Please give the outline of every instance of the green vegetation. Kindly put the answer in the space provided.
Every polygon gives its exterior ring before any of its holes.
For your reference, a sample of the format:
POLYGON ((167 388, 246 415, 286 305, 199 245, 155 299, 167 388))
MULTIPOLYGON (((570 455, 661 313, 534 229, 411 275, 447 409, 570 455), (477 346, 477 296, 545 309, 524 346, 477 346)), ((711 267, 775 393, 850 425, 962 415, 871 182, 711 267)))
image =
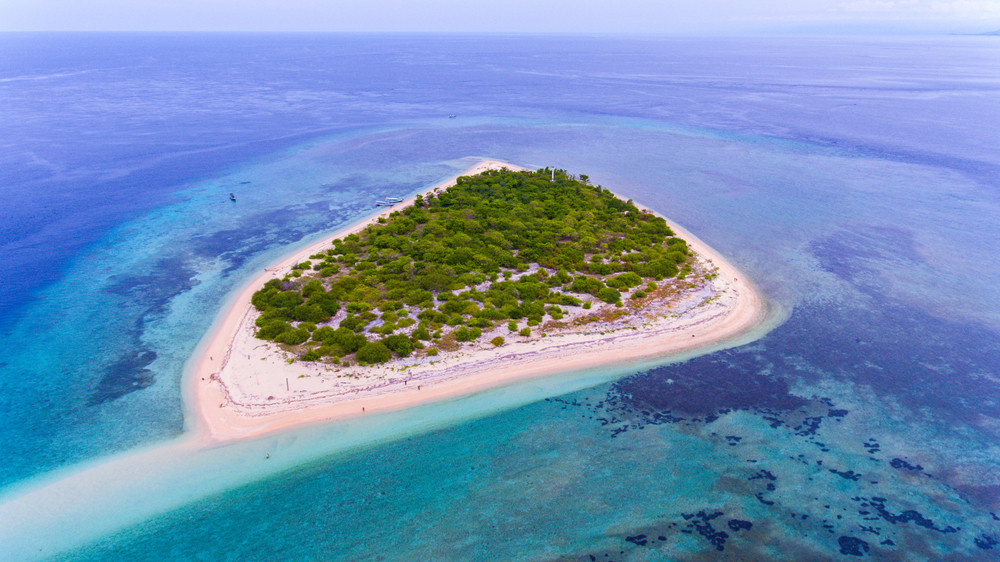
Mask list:
MULTIPOLYGON (((687 243, 675 237, 664 220, 615 197, 609 192, 556 169, 554 182, 549 168, 536 172, 488 171, 474 177, 460 177, 455 187, 417 199, 415 204, 353 234, 333 241, 332 248, 297 265, 283 280, 271 280, 252 297, 252 303, 261 313, 256 322, 258 338, 281 343, 307 361, 326 360, 347 364, 351 357, 359 364, 375 364, 416 353, 437 354, 437 349, 455 349, 460 343, 477 341, 482 334, 506 323, 507 331, 529 336, 530 328, 517 329, 521 319, 529 326, 539 326, 547 317, 557 322, 574 307, 591 308, 592 303, 622 306, 623 297, 639 299, 656 288, 656 282, 689 271, 687 243), (425 351, 424 342, 436 345, 425 351)), ((490 342, 502 346, 499 335, 490 342)))

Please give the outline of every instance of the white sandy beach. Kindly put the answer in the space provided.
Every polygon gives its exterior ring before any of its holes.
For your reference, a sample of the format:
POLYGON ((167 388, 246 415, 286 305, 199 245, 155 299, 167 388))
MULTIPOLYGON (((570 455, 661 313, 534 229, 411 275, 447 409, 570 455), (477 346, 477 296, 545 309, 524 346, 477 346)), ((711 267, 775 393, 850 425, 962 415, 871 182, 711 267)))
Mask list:
MULTIPOLYGON (((696 270, 703 280, 698 284, 677 280, 671 281, 680 297, 642 309, 628 321, 589 324, 570 333, 557 329, 541 337, 537 326, 529 338, 509 333, 504 325, 484 334, 479 340, 438 357, 400 358, 378 367, 344 367, 316 362, 288 361, 292 356, 275 345, 253 337, 256 314, 249 297, 270 279, 283 277, 294 265, 329 247, 332 239, 348 235, 413 202, 413 198, 288 256, 248 283, 212 329, 188 373, 193 385, 191 409, 200 417, 192 426, 208 443, 255 436, 297 425, 392 410, 464 395, 520 380, 630 360, 668 356, 708 346, 748 331, 764 318, 764 301, 746 277, 705 244, 668 221, 696 254, 696 270), (495 335, 501 335, 508 341, 498 348, 488 342, 495 335)), ((503 162, 485 161, 459 175, 475 175, 487 169, 521 169, 503 162)), ((454 184, 454 178, 429 188, 428 192, 454 184)))

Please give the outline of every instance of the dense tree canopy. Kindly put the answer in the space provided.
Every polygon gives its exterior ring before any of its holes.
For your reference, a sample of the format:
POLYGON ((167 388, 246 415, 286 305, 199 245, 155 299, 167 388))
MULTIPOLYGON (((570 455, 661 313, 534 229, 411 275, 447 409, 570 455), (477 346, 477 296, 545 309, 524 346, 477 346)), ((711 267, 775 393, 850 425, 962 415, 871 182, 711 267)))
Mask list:
POLYGON ((291 346, 306 360, 351 358, 362 363, 383 363, 393 355, 403 357, 424 347, 423 342, 471 342, 499 322, 538 324, 545 316, 561 319, 565 307, 575 307, 593 299, 620 306, 622 294, 647 282, 676 276, 689 251, 684 240, 676 237, 661 217, 640 211, 631 201, 622 201, 606 190, 557 170, 553 181, 551 169, 520 173, 506 169, 458 179, 454 186, 424 198, 357 233, 333 241, 332 248, 297 265, 283 280, 270 280, 251 300, 259 312, 257 337, 291 346), (336 327, 329 325, 337 315, 336 327))

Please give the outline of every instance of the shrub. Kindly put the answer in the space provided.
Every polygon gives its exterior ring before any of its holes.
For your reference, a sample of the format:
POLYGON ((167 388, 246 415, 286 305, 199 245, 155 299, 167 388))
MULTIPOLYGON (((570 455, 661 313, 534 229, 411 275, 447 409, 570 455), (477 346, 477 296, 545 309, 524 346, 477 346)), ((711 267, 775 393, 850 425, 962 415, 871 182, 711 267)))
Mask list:
POLYGON ((621 296, 620 292, 614 289, 609 287, 605 287, 597 292, 596 296, 603 301, 610 304, 616 303, 620 300, 621 296))
POLYGON ((511 332, 517 332, 518 330, 518 326, 516 321, 512 320, 508 322, 508 330, 511 332))
POLYGON ((530 336, 531 332, 530 328, 526 327, 522 329, 521 329, 519 333, 520 337, 521 336, 527 337, 530 336))
POLYGON ((360 302, 349 302, 346 308, 349 313, 354 313, 370 311, 372 306, 366 303, 360 302))
POLYGON ((357 352, 355 357, 360 363, 375 364, 379 364, 384 363, 391 358, 392 353, 388 347, 382 342, 370 342, 361 347, 357 352))
POLYGON ((642 278, 637 274, 633 272, 627 272, 617 276, 615 279, 622 283, 625 286, 629 288, 639 286, 642 282, 642 278))
POLYGON ((627 284, 618 277, 614 277, 607 279, 606 284, 609 288, 610 287, 617 289, 623 289, 627 287, 627 284))
POLYGON ((333 328, 329 326, 323 326, 318 328, 312 332, 312 340, 320 342, 326 342, 327 340, 331 340, 334 336, 335 332, 333 328))
POLYGON ((640 299, 646 297, 646 293, 644 291, 640 290, 636 290, 631 296, 632 299, 640 299))
POLYGON ((321 282, 315 279, 310 281, 302 288, 301 293, 303 297, 308 298, 316 293, 323 293, 324 289, 321 282))
POLYGON ((505 342, 504 338, 500 336, 496 336, 498 337, 495 337, 490 341, 494 346, 498 347, 504 344, 505 342))
POLYGON ((291 328, 293 329, 286 330, 277 335, 274 339, 274 341, 291 345, 298 345, 303 343, 309 339, 310 335, 308 331, 300 328, 291 328))
POLYGON ((316 349, 307 352, 301 356, 301 361, 316 361, 322 358, 322 354, 316 349))
POLYGON ((570 295, 563 295, 559 295, 558 300, 559 304, 566 306, 580 306, 583 302, 579 299, 570 295))
POLYGON ((488 329, 493 327, 493 323, 488 320, 484 318, 475 318, 466 323, 471 327, 483 328, 488 329))
POLYGON ((389 349, 401 357, 406 357, 413 351, 413 344, 409 337, 400 334, 387 337, 380 341, 389 349))
POLYGON ((427 355, 430 356, 436 356, 440 353, 439 352, 437 348, 429 348, 427 351, 427 355))
POLYGON ((311 322, 313 323, 322 322, 327 320, 331 317, 317 305, 312 304, 295 306, 293 310, 293 319, 303 322, 311 322))
POLYGON ((293 329, 286 321, 275 319, 263 323, 259 328, 256 335, 260 339, 269 340, 273 340, 278 336, 284 332, 293 329))
POLYGON ((583 303, 582 308, 586 310, 590 310, 592 306, 592 302, 591 301, 587 301, 583 303))
POLYGON ((481 330, 478 328, 470 328, 463 326, 454 331, 456 341, 463 342, 473 341, 477 339, 481 336, 481 330))

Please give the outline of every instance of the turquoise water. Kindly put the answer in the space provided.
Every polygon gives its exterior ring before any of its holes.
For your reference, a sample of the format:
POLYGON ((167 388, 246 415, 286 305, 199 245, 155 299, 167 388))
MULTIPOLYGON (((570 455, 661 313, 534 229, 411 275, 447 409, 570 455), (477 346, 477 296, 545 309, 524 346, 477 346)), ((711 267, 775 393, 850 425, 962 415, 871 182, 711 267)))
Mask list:
MULTIPOLYGON (((155 54, 122 92, 146 92, 174 124, 163 130, 142 104, 111 113, 111 128, 132 143, 62 154, 33 144, 54 131, 44 120, 21 119, 4 135, 23 151, 7 156, 10 186, 56 190, 78 206, 43 221, 49 207, 28 195, 5 226, 4 260, 14 265, 4 281, 3 398, 4 545, 17 555, 77 559, 705 559, 822 559, 852 556, 917 559, 990 559, 1000 539, 997 435, 1000 310, 998 159, 995 152, 1000 90, 996 42, 989 38, 704 40, 502 38, 138 37, 131 52, 197 52, 205 40, 227 48, 180 63, 155 54), (293 431, 280 436, 193 453, 184 450, 180 376, 185 361, 231 292, 276 257, 367 214, 374 195, 407 194, 467 167, 479 157, 569 169, 662 212, 741 266, 773 303, 775 328, 754 341, 676 363, 632 365, 530 383, 403 413, 293 431), (130 475, 119 485, 82 476, 78 462, 130 475), (141 170, 129 180, 93 182, 112 167, 141 170), (56 493, 59 481, 98 486, 75 498, 56 493), (46 498, 55 515, 18 503, 18 497, 46 498), (145 153, 171 155, 169 171, 145 153), (61 172, 38 172, 39 159, 61 172)), ((76 62, 48 54, 46 73, 78 66, 92 72, 75 77, 0 82, 4 109, 53 118, 49 108, 30 105, 36 82, 63 80, 54 92, 97 92, 79 109, 80 129, 114 93, 93 75, 118 72, 92 62, 117 50, 95 43, 76 62)))

